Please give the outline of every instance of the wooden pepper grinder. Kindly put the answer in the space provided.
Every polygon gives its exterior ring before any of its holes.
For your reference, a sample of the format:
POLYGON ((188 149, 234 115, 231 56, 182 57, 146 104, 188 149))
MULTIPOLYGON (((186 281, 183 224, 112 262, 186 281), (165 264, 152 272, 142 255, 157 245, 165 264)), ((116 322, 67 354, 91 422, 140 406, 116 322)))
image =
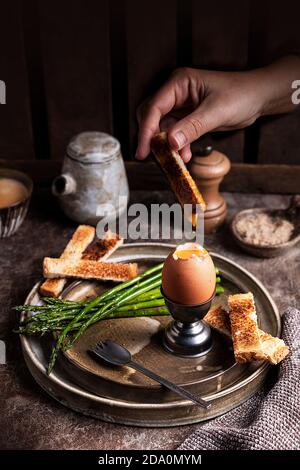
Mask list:
POLYGON ((204 227, 205 235, 214 231, 225 221, 227 211, 227 206, 225 201, 219 192, 219 186, 224 177, 230 171, 230 161, 225 155, 215 150, 210 145, 200 150, 200 154, 194 156, 190 165, 190 172, 203 196, 206 203, 206 210, 204 216, 204 227))

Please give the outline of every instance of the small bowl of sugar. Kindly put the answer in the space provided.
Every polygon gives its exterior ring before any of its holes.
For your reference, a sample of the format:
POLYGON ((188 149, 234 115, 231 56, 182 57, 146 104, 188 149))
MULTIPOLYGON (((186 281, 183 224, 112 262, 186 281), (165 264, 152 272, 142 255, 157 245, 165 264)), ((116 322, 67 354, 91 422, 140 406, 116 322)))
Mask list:
POLYGON ((275 209, 271 210, 264 208, 256 208, 244 210, 236 214, 231 223, 231 229, 233 237, 239 246, 245 251, 255 256, 269 258, 282 255, 300 242, 300 196, 292 196, 290 206, 285 209, 275 209))

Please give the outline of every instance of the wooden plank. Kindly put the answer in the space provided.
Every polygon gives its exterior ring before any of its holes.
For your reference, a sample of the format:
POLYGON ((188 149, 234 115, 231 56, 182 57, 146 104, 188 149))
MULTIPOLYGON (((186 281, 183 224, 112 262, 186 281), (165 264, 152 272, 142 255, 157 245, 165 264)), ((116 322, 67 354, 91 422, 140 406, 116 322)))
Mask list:
MULTIPOLYGON (((258 162, 263 164, 278 163, 300 165, 300 160, 299 156, 300 152, 300 135, 299 131, 300 125, 300 110, 291 114, 263 120, 260 124, 260 129, 258 149, 258 162)), ((299 181, 299 192, 300 190, 300 179, 299 181)))
MULTIPOLYGON (((221 187, 222 191, 247 193, 299 194, 300 166, 294 165, 267 165, 245 164, 233 163, 230 171, 223 181, 221 187)), ((125 164, 131 190, 168 190, 169 187, 164 176, 157 166, 154 162, 141 162, 127 161, 125 164)), ((0 167, 8 167, 17 169, 25 172, 31 176, 36 184, 42 184, 49 185, 55 176, 59 174, 61 167, 61 162, 58 160, 8 160, 0 159, 0 167)))
MULTIPOLYGON (((194 67, 201 68, 225 70, 241 70, 247 67, 248 54, 249 14, 249 0, 229 0, 225 2, 214 0, 207 2, 199 2, 199 0, 192 0, 192 62, 194 67)), ((202 144, 212 145, 217 149, 228 155, 233 162, 242 162, 244 153, 244 130, 241 131, 226 133, 213 133, 201 139, 202 144)))
POLYGON ((126 0, 126 10, 125 8, 126 20, 127 57, 128 65, 128 86, 129 120, 130 144, 132 154, 134 154, 136 145, 137 131, 136 110, 140 103, 151 94, 165 81, 169 74, 176 66, 176 52, 177 48, 176 37, 176 22, 177 16, 175 0, 153 0, 150 2, 142 2, 139 0, 126 0))
MULTIPOLYGON (((262 4, 259 0, 254 0, 253 16, 254 28, 256 28, 256 33, 253 39, 252 50, 252 63, 257 66, 268 64, 282 56, 295 52, 300 53, 299 19, 300 13, 300 5, 298 1, 292 0, 286 0, 285 2, 273 1, 268 1, 262 4)), ((299 125, 300 127, 300 111, 289 115, 267 118, 260 121, 259 129, 258 158, 258 163, 274 163, 299 164, 300 140, 299 125)))
POLYGON ((56 0, 49 2, 40 2, 40 20, 42 39, 42 54, 45 76, 45 80, 51 153, 51 158, 62 158, 67 144, 71 137, 81 131, 94 130, 111 132, 111 94, 109 26, 108 0, 92 0, 87 3, 83 0, 70 3, 56 0))
POLYGON ((270 165, 248 164, 233 164, 231 169, 221 185, 221 190, 223 191, 247 193, 258 193, 291 194, 299 194, 300 166, 292 165, 282 165, 274 164, 270 165))
POLYGON ((127 63, 126 40, 126 21, 125 14, 126 2, 123 0, 109 0, 110 24, 110 44, 111 66, 112 109, 113 119, 113 134, 120 141, 122 148, 123 155, 129 155, 129 133, 128 110, 128 86, 127 63))
POLYGON ((18 0, 12 0, 11 2, 1 2, 1 17, 0 40, 1 47, 0 62, 0 80, 4 81, 6 88, 6 104, 0 104, 0 127, 1 131, 0 140, 0 157, 14 159, 27 159, 34 158, 34 153, 31 122, 31 116, 29 100, 28 79, 26 66, 22 33, 21 12, 21 2, 18 0))
POLYGON ((49 142, 47 116, 44 82, 44 75, 41 56, 41 42, 40 33, 39 16, 37 0, 26 0, 26 4, 22 1, 22 17, 25 55, 28 73, 28 81, 30 105, 35 157, 38 159, 45 159, 49 158, 49 142))
POLYGON ((211 0, 208 2, 199 2, 199 0, 193 0, 192 5, 193 59, 193 66, 224 70, 239 70, 246 67, 248 58, 249 11, 249 0, 228 0, 224 3, 217 0, 211 0))
POLYGON ((26 160, 18 159, 8 159, 0 158, 0 168, 9 168, 17 170, 25 173, 32 178, 35 184, 49 185, 55 177, 59 175, 61 169, 62 163, 60 160, 40 160, 30 159, 26 160))

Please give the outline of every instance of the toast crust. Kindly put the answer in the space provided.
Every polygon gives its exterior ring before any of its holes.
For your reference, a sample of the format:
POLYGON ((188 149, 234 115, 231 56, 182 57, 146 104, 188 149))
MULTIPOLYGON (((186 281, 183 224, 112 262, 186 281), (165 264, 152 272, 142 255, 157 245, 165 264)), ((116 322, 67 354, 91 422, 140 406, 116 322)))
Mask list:
MULTIPOLYGON (((95 235, 95 228, 87 225, 79 225, 72 237, 66 246, 63 252, 60 257, 62 260, 76 261, 80 259, 84 251, 93 240, 95 235)), ((40 293, 45 296, 58 297, 62 291, 67 281, 66 279, 62 278, 56 278, 58 279, 45 280, 40 287, 40 293)))
POLYGON ((74 260, 80 259, 82 253, 93 240, 95 236, 95 228, 91 226, 85 225, 80 225, 76 230, 68 244, 66 246, 61 256, 62 259, 67 259, 71 261, 74 260))
POLYGON ((228 312, 225 311, 221 305, 215 304, 210 309, 203 319, 207 324, 217 331, 231 338, 231 329, 229 316, 228 312))
POLYGON ((105 235, 103 239, 99 239, 95 241, 92 245, 85 249, 80 258, 84 260, 99 261, 107 259, 117 248, 123 244, 123 238, 118 235, 108 231, 105 235))
MULTIPOLYGON (((275 365, 282 361, 289 353, 289 349, 282 339, 275 337, 259 329, 258 330, 260 345, 258 348, 251 351, 244 352, 239 352, 235 355, 237 362, 246 362, 263 360, 275 365)), ((220 305, 217 304, 212 307, 203 319, 207 324, 217 331, 231 338, 231 327, 229 313, 220 305)))
POLYGON ((235 355, 237 360, 243 362, 249 353, 251 355, 251 351, 259 349, 260 345, 260 340, 258 328, 257 318, 254 301, 253 294, 249 292, 246 294, 240 294, 230 295, 228 298, 228 304, 230 309, 229 314, 232 338, 233 342, 235 355))
POLYGON ((42 296, 49 297, 53 297, 58 298, 61 293, 66 285, 67 279, 63 278, 54 278, 52 279, 46 279, 41 285, 39 289, 39 291, 42 296))
POLYGON ((172 150, 169 144, 166 132, 161 132, 153 137, 151 143, 151 149, 156 159, 167 178, 174 193, 182 206, 185 204, 192 204, 193 211, 192 218, 194 224, 196 216, 196 204, 200 205, 201 209, 204 211, 206 207, 205 202, 201 194, 178 152, 172 150))
MULTIPOLYGON (((94 227, 80 225, 77 229, 60 258, 69 263, 82 259, 98 261, 107 259, 123 242, 123 238, 118 235, 111 232, 110 230, 106 232, 104 238, 93 242, 95 231, 94 227)), ((40 286, 40 293, 45 296, 58 297, 61 293, 67 281, 67 278, 55 278, 53 279, 48 279, 40 286)))
POLYGON ((260 330, 259 329, 260 334, 261 344, 261 355, 259 350, 256 355, 256 360, 268 360, 272 364, 277 364, 283 360, 287 356, 289 352, 289 348, 285 344, 283 340, 279 338, 273 336, 260 330))
POLYGON ((46 257, 43 264, 44 277, 48 278, 63 277, 76 277, 84 279, 113 280, 111 281, 123 281, 128 280, 136 276, 138 271, 136 263, 120 264, 122 263, 113 263, 97 261, 84 260, 80 260, 72 264, 66 263, 64 260, 46 257))

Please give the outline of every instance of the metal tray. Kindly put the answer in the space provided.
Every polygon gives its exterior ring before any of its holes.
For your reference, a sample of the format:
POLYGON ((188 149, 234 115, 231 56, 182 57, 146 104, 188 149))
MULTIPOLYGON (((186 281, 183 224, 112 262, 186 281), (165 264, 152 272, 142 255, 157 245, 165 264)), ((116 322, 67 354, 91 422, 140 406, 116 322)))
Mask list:
MULTIPOLYGON (((206 357, 189 359, 173 356, 164 351, 161 345, 161 335, 164 327, 170 319, 166 317, 154 317, 152 318, 123 319, 102 321, 91 327, 72 349, 62 356, 53 373, 48 378, 46 371, 51 345, 51 338, 20 337, 24 356, 29 369, 36 380, 50 395, 66 406, 80 412, 106 421, 141 426, 172 426, 195 423, 217 416, 239 405, 256 392, 263 382, 269 367, 266 363, 258 362, 242 365, 235 363, 231 345, 223 336, 214 332, 214 347, 206 357), (129 348, 139 362, 194 392, 213 401, 212 407, 208 411, 200 408, 164 389, 145 377, 129 368, 109 367, 94 361, 87 355, 86 350, 98 340, 109 337, 117 340, 129 348)), ((235 263, 215 253, 211 253, 215 263, 219 267, 227 293, 252 291, 255 297, 260 327, 275 336, 280 336, 280 318, 276 307, 268 292, 255 277, 235 263)), ((164 259, 174 246, 165 244, 148 243, 123 245, 110 259, 119 262, 137 261, 142 270, 151 265, 164 259)), ((65 298, 80 299, 95 295, 108 285, 104 283, 80 281, 75 281, 64 292, 65 298)), ((40 303, 37 283, 28 296, 25 302, 35 304, 40 303)))

